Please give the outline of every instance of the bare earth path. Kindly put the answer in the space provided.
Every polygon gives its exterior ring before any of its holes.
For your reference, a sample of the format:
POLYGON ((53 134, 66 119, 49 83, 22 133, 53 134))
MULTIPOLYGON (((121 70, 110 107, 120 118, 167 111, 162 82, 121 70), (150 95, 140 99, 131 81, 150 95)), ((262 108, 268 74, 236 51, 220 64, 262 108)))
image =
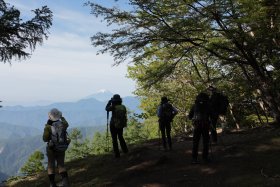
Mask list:
MULTIPOLYGON (((191 152, 192 142, 191 138, 178 141, 174 137, 174 150, 166 152, 159 149, 158 140, 151 141, 134 148, 126 155, 122 155, 120 159, 114 159, 112 155, 94 156, 75 161, 66 165, 69 169, 70 179, 73 187, 93 186, 120 187, 166 187, 211 186, 230 186, 252 186, 256 187, 261 186, 280 186, 280 128, 267 127, 258 129, 236 132, 232 132, 227 134, 219 135, 218 144, 212 147, 210 153, 212 158, 212 162, 208 164, 191 164, 191 152)), ((26 179, 11 186, 48 186, 47 175, 44 173, 36 177, 26 179)))

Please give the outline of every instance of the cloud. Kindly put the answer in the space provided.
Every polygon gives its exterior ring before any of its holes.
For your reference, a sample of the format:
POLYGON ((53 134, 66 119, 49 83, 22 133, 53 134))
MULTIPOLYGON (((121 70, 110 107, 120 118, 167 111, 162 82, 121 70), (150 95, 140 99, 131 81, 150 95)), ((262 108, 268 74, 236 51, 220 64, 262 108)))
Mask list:
MULTIPOLYGON (((106 26, 100 24, 98 20, 85 11, 83 7, 79 7, 79 11, 62 6, 62 2, 66 3, 69 1, 58 1, 59 6, 53 7, 54 15, 54 24, 49 37, 42 46, 37 47, 29 60, 18 62, 14 61, 11 66, 8 64, 2 64, 0 70, 1 77, 0 82, 0 99, 8 102, 15 101, 19 101, 19 104, 27 101, 46 100, 58 101, 75 100, 91 94, 102 88, 109 90, 114 93, 118 93, 124 96, 130 95, 134 88, 134 82, 126 78, 127 70, 126 64, 112 67, 114 62, 112 57, 108 54, 96 55, 97 49, 92 46, 90 42, 90 36, 96 32, 105 30, 106 26)), ((40 7, 38 3, 43 1, 36 1, 28 0, 23 1, 13 0, 10 3, 25 10, 29 10, 40 7)))

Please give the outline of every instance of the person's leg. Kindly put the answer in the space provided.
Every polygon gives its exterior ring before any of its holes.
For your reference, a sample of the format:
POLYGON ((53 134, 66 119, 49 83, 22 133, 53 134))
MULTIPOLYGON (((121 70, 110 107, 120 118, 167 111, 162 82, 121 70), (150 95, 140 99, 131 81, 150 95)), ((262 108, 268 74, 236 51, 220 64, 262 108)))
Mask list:
POLYGON ((50 151, 47 147, 47 152, 48 164, 47 168, 48 168, 47 170, 50 183, 50 186, 52 187, 56 187, 55 178, 55 160, 54 153, 51 149, 50 151))
POLYGON ((166 140, 165 127, 165 123, 161 122, 159 122, 159 126, 161 133, 162 143, 165 150, 166 148, 166 140))
POLYGON ((62 183, 64 187, 69 187, 70 185, 69 181, 68 174, 64 165, 65 156, 65 152, 60 152, 56 154, 56 157, 59 173, 61 175, 62 179, 62 183))
POLYGON ((170 151, 172 149, 172 145, 171 132, 171 123, 167 123, 166 126, 166 131, 167 139, 170 151))
POLYGON ((125 141, 123 137, 123 128, 121 129, 117 129, 117 134, 120 144, 121 148, 124 153, 127 153, 128 151, 128 149, 125 141))
POLYGON ((112 139, 113 149, 114 153, 116 158, 119 158, 120 156, 120 154, 118 146, 117 136, 117 132, 116 128, 112 125, 110 125, 110 130, 112 139))
POLYGON ((206 123, 202 130, 203 144, 203 153, 202 155, 204 160, 207 161, 209 160, 208 156, 209 152, 209 138, 210 140, 209 131, 209 125, 207 124, 206 123))
POLYGON ((199 144, 201 133, 201 127, 200 129, 199 124, 194 124, 193 138, 193 142, 192 155, 193 163, 197 163, 198 155, 198 150, 199 144))

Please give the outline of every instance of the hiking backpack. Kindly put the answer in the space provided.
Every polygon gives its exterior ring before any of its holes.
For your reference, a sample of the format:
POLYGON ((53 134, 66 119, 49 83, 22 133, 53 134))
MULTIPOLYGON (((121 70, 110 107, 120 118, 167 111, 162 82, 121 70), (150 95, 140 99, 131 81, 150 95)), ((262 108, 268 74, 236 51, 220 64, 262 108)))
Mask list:
POLYGON ((161 105, 160 118, 162 120, 170 122, 172 121, 174 116, 173 112, 173 108, 171 104, 169 103, 165 103, 161 105))
POLYGON ((229 103, 228 97, 221 93, 219 93, 218 96, 219 105, 218 106, 218 111, 220 115, 224 115, 226 114, 229 103))
POLYGON ((126 107, 123 105, 117 105, 115 106, 114 107, 114 115, 113 122, 115 127, 118 128, 123 128, 127 126, 127 114, 126 107))
POLYGON ((53 122, 51 126, 51 133, 52 131, 51 137, 51 141, 50 146, 53 150, 58 151, 66 151, 68 147, 69 144, 67 134, 68 136, 66 129, 62 123, 61 121, 55 121, 57 122, 53 122))

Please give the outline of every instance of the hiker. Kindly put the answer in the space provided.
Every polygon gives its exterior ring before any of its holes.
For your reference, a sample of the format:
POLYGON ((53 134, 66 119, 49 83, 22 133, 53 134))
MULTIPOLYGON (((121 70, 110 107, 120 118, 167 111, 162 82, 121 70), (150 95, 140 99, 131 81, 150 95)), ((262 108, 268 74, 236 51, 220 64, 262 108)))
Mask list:
POLYGON ((209 96, 205 93, 199 93, 196 97, 195 103, 193 105, 189 113, 189 119, 192 120, 193 126, 194 127, 193 134, 193 138, 192 159, 192 163, 194 164, 198 163, 198 151, 199 143, 201 135, 202 135, 203 141, 203 150, 202 157, 205 162, 209 162, 210 161, 208 157, 209 149, 209 132, 210 124, 211 110, 209 104, 209 96))
POLYGON ((126 108, 123 104, 122 106, 122 100, 119 94, 115 94, 108 102, 105 109, 107 112, 112 111, 112 114, 110 122, 110 130, 112 139, 114 154, 115 154, 115 158, 119 158, 120 156, 120 152, 118 146, 118 139, 120 144, 123 153, 127 153, 128 151, 128 149, 125 141, 123 137, 123 128, 127 126, 127 113, 126 108))
POLYGON ((226 96, 221 93, 217 92, 217 90, 215 87, 211 86, 209 86, 208 89, 210 93, 210 100, 209 100, 211 111, 212 109, 211 122, 210 132, 211 131, 212 142, 216 144, 217 142, 217 133, 216 129, 218 120, 220 115, 225 115, 228 107, 229 103, 227 96, 226 96))
POLYGON ((49 119, 48 120, 46 125, 45 126, 43 136, 43 141, 48 143, 47 144, 46 151, 47 152, 48 162, 48 174, 50 182, 50 186, 52 187, 56 187, 55 178, 55 165, 57 162, 58 171, 62 178, 62 183, 64 187, 70 187, 67 171, 64 165, 65 156, 65 152, 70 142, 70 141, 66 136, 66 130, 69 126, 67 121, 66 120, 62 115, 61 111, 55 108, 52 108, 48 114, 49 119))
POLYGON ((161 132, 162 142, 164 150, 167 150, 166 140, 166 136, 167 138, 168 145, 170 150, 172 150, 171 131, 171 124, 173 120, 173 119, 178 112, 178 110, 169 103, 169 99, 165 96, 161 98, 161 102, 157 110, 157 115, 159 119, 159 128, 161 132))

